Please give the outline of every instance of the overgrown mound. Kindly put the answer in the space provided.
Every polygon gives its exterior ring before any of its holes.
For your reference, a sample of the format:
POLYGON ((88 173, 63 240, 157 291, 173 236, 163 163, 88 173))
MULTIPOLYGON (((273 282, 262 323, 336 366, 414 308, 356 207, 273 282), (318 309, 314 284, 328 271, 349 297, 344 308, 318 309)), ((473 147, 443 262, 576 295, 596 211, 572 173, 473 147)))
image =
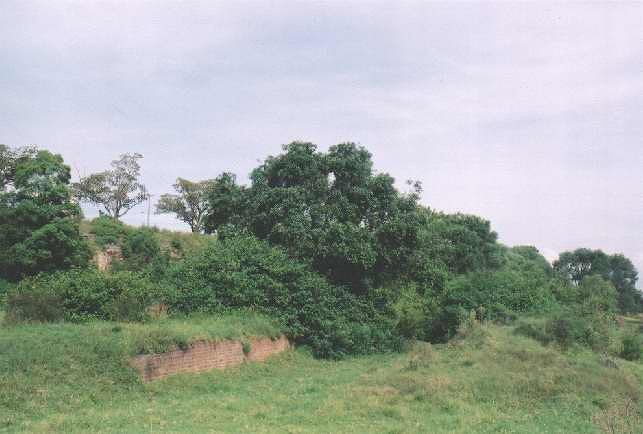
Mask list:
MULTIPOLYGON (((282 154, 267 157, 251 174, 249 185, 239 185, 230 172, 203 183, 180 182, 175 195, 165 197, 160 212, 171 212, 191 223, 192 229, 210 233, 179 235, 152 228, 130 228, 117 220, 127 209, 115 209, 125 203, 133 207, 146 191, 138 181, 140 155, 125 155, 114 163, 114 170, 93 176, 91 185, 107 195, 92 195, 92 201, 103 205, 108 214, 83 225, 85 237, 78 230, 80 210, 72 197, 72 189, 88 190, 81 185, 69 186, 69 170, 60 157, 30 149, 18 151, 0 147, 0 156, 9 163, 2 173, 0 200, 0 243, 7 248, 0 252, 0 280, 0 300, 6 301, 9 321, 86 321, 95 318, 124 321, 146 321, 155 311, 177 316, 201 312, 213 314, 232 308, 252 309, 271 315, 286 328, 291 338, 310 346, 317 356, 338 358, 344 355, 396 350, 413 340, 445 342, 457 334, 458 326, 474 312, 478 319, 508 323, 521 316, 560 314, 599 319, 605 330, 613 330, 615 314, 641 311, 643 299, 635 287, 639 275, 626 257, 584 249, 563 253, 553 268, 535 248, 527 246, 507 247, 499 243, 489 221, 473 215, 441 213, 420 205, 421 184, 410 180, 407 191, 399 191, 392 176, 374 171, 371 153, 354 143, 341 143, 322 152, 312 143, 294 142, 284 146, 282 154), (109 272, 103 275, 86 264, 89 243, 99 250, 117 244, 121 259, 112 262, 109 272)), ((560 320, 549 327, 559 340, 579 340, 577 327, 560 320)), ((604 333, 594 327, 582 338, 589 346, 598 347, 604 333)))

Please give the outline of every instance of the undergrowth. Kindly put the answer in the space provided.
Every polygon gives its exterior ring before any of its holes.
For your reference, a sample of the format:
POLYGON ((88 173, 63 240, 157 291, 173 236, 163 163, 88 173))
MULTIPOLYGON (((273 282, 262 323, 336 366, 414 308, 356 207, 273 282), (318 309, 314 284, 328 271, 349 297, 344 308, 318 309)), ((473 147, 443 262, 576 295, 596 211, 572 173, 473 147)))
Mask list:
MULTIPOLYGON (((93 323, 89 325, 54 324, 4 329, 0 339, 0 386, 4 393, 0 397, 0 431, 57 432, 352 432, 487 432, 564 433, 641 432, 643 364, 619 359, 616 367, 605 364, 602 356, 582 347, 564 352, 513 332, 513 328, 487 324, 472 320, 451 343, 434 345, 418 342, 408 352, 354 357, 342 361, 316 360, 304 349, 281 355, 265 363, 200 374, 186 374, 143 385, 126 363, 122 344, 124 334, 137 334, 127 324, 93 323)), ((174 330, 188 330, 194 327, 207 328, 208 319, 173 324, 174 330)), ((236 327, 233 319, 229 328, 217 329, 224 336, 236 327)))

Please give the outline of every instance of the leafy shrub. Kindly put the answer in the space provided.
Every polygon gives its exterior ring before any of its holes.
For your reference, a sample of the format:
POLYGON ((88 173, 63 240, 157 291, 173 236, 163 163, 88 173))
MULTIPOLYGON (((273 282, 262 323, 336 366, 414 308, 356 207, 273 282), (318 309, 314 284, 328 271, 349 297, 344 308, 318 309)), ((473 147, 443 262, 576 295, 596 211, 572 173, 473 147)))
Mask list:
POLYGON ((434 262, 443 262, 449 271, 455 275, 465 274, 471 272, 497 269, 502 261, 502 252, 497 242, 497 233, 491 230, 490 222, 477 216, 458 213, 454 214, 446 214, 430 211, 425 225, 421 228, 420 235, 422 242, 420 248, 434 262))
POLYGON ((52 322, 62 320, 64 316, 61 299, 57 295, 45 292, 34 291, 30 292, 18 293, 9 297, 6 309, 8 314, 6 319, 8 323, 21 322, 52 322))
POLYGON ((564 349, 566 349, 576 342, 581 341, 587 330, 585 322, 578 318, 558 317, 548 321, 546 328, 547 336, 553 341, 559 344, 564 349))
POLYGON ((515 312, 500 303, 495 303, 490 305, 486 311, 489 319, 490 318, 495 322, 499 324, 506 325, 512 324, 518 319, 519 315, 515 312))
MULTIPOLYGON (((487 307, 490 315, 509 311, 526 313, 531 312, 541 312, 547 310, 554 302, 553 296, 544 283, 538 280, 532 280, 529 275, 515 270, 502 269, 495 272, 484 272, 472 273, 455 278, 448 284, 447 299, 447 304, 457 304, 468 310, 483 306, 487 307), (493 306, 500 309, 496 311, 489 309, 493 306)), ((496 319, 492 316, 487 319, 496 319)))
POLYGON ((248 356, 252 350, 252 347, 250 342, 246 340, 242 340, 242 350, 245 356, 248 356))
POLYGON ((395 315, 397 332, 402 336, 410 339, 423 338, 426 321, 426 310, 427 308, 425 298, 419 294, 413 285, 409 285, 402 288, 398 300, 394 303, 393 308, 395 315))
POLYGON ((620 353, 620 357, 630 361, 637 360, 641 359, 641 352, 643 348, 640 337, 635 334, 628 334, 623 337, 622 342, 623 347, 620 353))
POLYGON ((228 308, 249 308, 263 312, 277 319, 287 327, 288 334, 299 342, 310 345, 317 356, 335 358, 351 353, 364 353, 399 346, 399 340, 393 331, 393 324, 382 320, 373 303, 359 299, 348 291, 330 284, 326 279, 312 271, 307 265, 290 258, 279 248, 270 247, 267 243, 247 234, 230 233, 219 240, 212 240, 201 253, 187 258, 171 266, 168 279, 174 289, 167 300, 172 311, 184 313, 199 312, 214 312, 228 308))
POLYGON ((78 221, 70 218, 60 218, 52 221, 30 232, 28 237, 20 243, 15 244, 6 252, 10 258, 10 263, 6 265, 8 270, 7 275, 13 278, 30 275, 34 275, 41 272, 51 272, 78 266, 85 266, 88 262, 91 255, 88 244, 80 237, 78 221))
POLYGON ((541 318, 539 322, 522 322, 516 327, 515 332, 535 339, 544 344, 555 343, 565 350, 574 345, 581 345, 597 351, 606 352, 610 349, 615 329, 615 325, 611 318, 600 313, 596 313, 592 315, 582 315, 577 311, 569 309, 564 309, 545 318, 541 318))
POLYGON ((578 313, 585 316, 601 312, 607 315, 614 317, 617 307, 617 297, 616 290, 610 282, 597 275, 592 275, 583 279, 578 288, 576 304, 578 313))
POLYGON ((119 244, 122 237, 124 237, 127 232, 126 226, 118 220, 106 215, 102 215, 94 219, 90 223, 90 231, 95 237, 95 241, 99 246, 104 247, 110 244, 119 244))
POLYGON ((160 290, 143 275, 129 272, 121 272, 105 274, 94 269, 62 271, 51 275, 43 275, 23 280, 8 296, 7 310, 10 316, 16 320, 54 321, 61 319, 77 322, 92 319, 100 319, 130 321, 139 321, 147 318, 146 308, 163 298, 165 293, 160 290), (55 312, 61 311, 61 315, 52 315, 40 305, 50 304, 55 312))
POLYGON ((157 234, 158 230, 143 227, 131 230, 128 232, 123 242, 122 251, 126 266, 131 270, 140 270, 145 267, 150 265, 155 260, 161 256, 161 252, 160 245, 157 234))
POLYGON ((496 268, 484 268, 471 272, 454 276, 447 283, 443 294, 429 294, 436 299, 431 302, 435 305, 427 318, 425 338, 434 341, 444 341, 455 335, 460 324, 462 312, 477 311, 480 320, 489 320, 504 324, 508 324, 516 320, 519 314, 539 314, 548 312, 557 307, 558 303, 552 291, 552 272, 545 259, 532 247, 519 247, 511 249, 499 247, 501 264, 496 268))

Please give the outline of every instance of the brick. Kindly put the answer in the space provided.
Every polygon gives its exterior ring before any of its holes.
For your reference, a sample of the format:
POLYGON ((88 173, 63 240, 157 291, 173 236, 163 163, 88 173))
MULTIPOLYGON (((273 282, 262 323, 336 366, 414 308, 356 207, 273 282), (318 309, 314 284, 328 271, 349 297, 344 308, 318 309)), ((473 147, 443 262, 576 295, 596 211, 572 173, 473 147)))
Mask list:
POLYGON ((191 344, 186 350, 176 349, 172 351, 160 354, 139 355, 130 360, 130 364, 138 370, 144 382, 160 379, 176 373, 196 373, 236 366, 248 361, 257 362, 262 362, 272 355, 290 349, 291 345, 285 336, 281 336, 278 340, 267 338, 254 338, 249 340, 251 351, 246 355, 243 351, 243 344, 238 341, 201 341, 191 344))

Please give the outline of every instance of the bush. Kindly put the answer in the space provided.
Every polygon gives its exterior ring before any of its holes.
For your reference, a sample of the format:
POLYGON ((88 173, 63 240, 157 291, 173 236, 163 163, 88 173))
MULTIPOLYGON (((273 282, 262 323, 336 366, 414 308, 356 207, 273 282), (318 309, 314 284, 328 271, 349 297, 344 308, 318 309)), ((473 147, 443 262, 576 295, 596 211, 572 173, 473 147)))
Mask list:
POLYGON ((396 324, 395 327, 397 332, 402 336, 409 339, 424 338, 424 331, 426 323, 427 308, 425 299, 419 294, 413 285, 408 286, 404 286, 400 292, 398 299, 393 306, 396 324))
POLYGON ((129 231, 124 239, 122 247, 122 252, 125 262, 126 268, 130 270, 140 270, 148 266, 161 257, 161 251, 158 236, 158 230, 149 228, 137 228, 129 231))
POLYGON ((20 243, 13 245, 9 251, 9 255, 13 263, 8 265, 9 271, 6 275, 14 277, 33 275, 43 272, 52 272, 73 267, 81 267, 86 265, 89 261, 91 254, 88 244, 80 237, 78 223, 75 219, 67 218, 61 218, 46 224, 30 232, 29 236, 20 243))
POLYGON ((513 311, 500 303, 495 303, 490 305, 486 311, 487 313, 487 317, 492 319, 496 323, 504 325, 508 325, 514 323, 518 318, 518 314, 513 311))
POLYGON ((103 215, 94 219, 90 223, 90 232, 95 236, 95 240, 98 245, 102 247, 112 244, 119 244, 122 238, 127 232, 126 226, 118 220, 106 215, 103 215))
POLYGON ((641 352, 643 348, 640 337, 635 334, 629 334, 624 336, 622 341, 623 347, 620 353, 620 357, 630 361, 639 360, 641 357, 641 352))
POLYGON ((616 329, 615 315, 616 309, 616 297, 613 285, 598 276, 588 276, 578 286, 570 285, 562 285, 560 289, 555 292, 556 296, 564 305, 546 319, 543 326, 539 328, 531 324, 522 324, 517 327, 516 332, 536 339, 546 344, 554 341, 564 349, 576 344, 588 347, 594 350, 603 352, 612 351, 616 329))
MULTIPOLYGON (((529 276, 514 270, 501 269, 495 272, 482 272, 472 273, 455 278, 448 284, 447 297, 448 304, 457 304, 468 310, 484 306, 489 310, 489 315, 496 313, 503 313, 509 311, 527 313, 543 312, 549 309, 554 302, 553 296, 547 287, 539 280, 532 280, 529 276), (490 310, 492 306, 501 308, 498 310, 490 310)), ((496 319, 491 316, 487 319, 496 319)))
POLYGON ((109 274, 104 274, 94 269, 62 271, 51 275, 42 275, 24 280, 8 295, 7 312, 11 318, 18 321, 55 321, 63 319, 76 322, 97 319, 128 321, 141 321, 147 318, 147 307, 165 298, 165 293, 152 283, 143 275, 129 272, 120 272, 109 274), (51 312, 44 307, 51 306, 51 312))
POLYGON ((551 341, 558 343, 563 349, 567 349, 573 344, 581 341, 586 331, 586 324, 581 319, 577 319, 562 317, 558 317, 549 321, 546 326, 546 332, 551 341))
POLYGON ((551 342, 551 337, 545 329, 544 324, 535 324, 531 322, 520 321, 514 331, 517 334, 529 337, 538 341, 543 344, 547 344, 551 342))
POLYGON ((602 312, 613 317, 617 310, 617 295, 616 290, 610 282, 597 275, 593 275, 584 278, 578 287, 578 298, 576 301, 578 313, 585 316, 592 315, 597 312, 602 312))
POLYGON ((192 256, 172 265, 169 274, 169 281, 174 289, 168 299, 169 307, 176 312, 186 313, 199 312, 215 312, 229 308, 249 308, 263 312, 277 319, 286 327, 287 334, 298 342, 312 346, 314 354, 321 357, 338 358, 346 354, 365 353, 399 347, 399 339, 393 331, 394 323, 384 321, 372 302, 359 299, 348 291, 331 284, 304 264, 288 257, 281 249, 272 247, 251 235, 230 233, 220 240, 212 240, 200 254, 192 256))
POLYGON ((32 292, 17 293, 9 297, 6 308, 7 312, 7 316, 6 321, 10 323, 19 322, 51 322, 63 320, 64 312, 62 306, 62 301, 57 295, 45 292, 37 291, 30 291, 32 292))
POLYGON ((557 316, 547 322, 546 327, 546 331, 549 335, 551 340, 559 344, 564 350, 575 344, 582 345, 597 351, 607 351, 610 344, 611 336, 611 332, 614 326, 609 320, 599 315, 582 316, 572 313, 565 313, 557 316))
POLYGON ((546 318, 542 318, 537 322, 521 322, 516 328, 515 332, 535 339, 544 344, 555 343, 565 350, 575 345, 584 346, 596 351, 605 352, 609 351, 615 330, 615 325, 609 316, 599 313, 591 315, 582 315, 577 311, 569 309, 564 309, 546 318))
POLYGON ((455 276, 447 283, 444 293, 438 295, 432 303, 438 305, 432 309, 432 313, 427 319, 425 337, 432 341, 444 341, 455 335, 460 321, 461 312, 479 311, 479 320, 489 320, 504 324, 512 323, 521 314, 547 313, 559 305, 552 290, 552 277, 546 261, 534 248, 526 247, 501 250, 503 254, 500 267, 496 269, 484 269, 455 276))

